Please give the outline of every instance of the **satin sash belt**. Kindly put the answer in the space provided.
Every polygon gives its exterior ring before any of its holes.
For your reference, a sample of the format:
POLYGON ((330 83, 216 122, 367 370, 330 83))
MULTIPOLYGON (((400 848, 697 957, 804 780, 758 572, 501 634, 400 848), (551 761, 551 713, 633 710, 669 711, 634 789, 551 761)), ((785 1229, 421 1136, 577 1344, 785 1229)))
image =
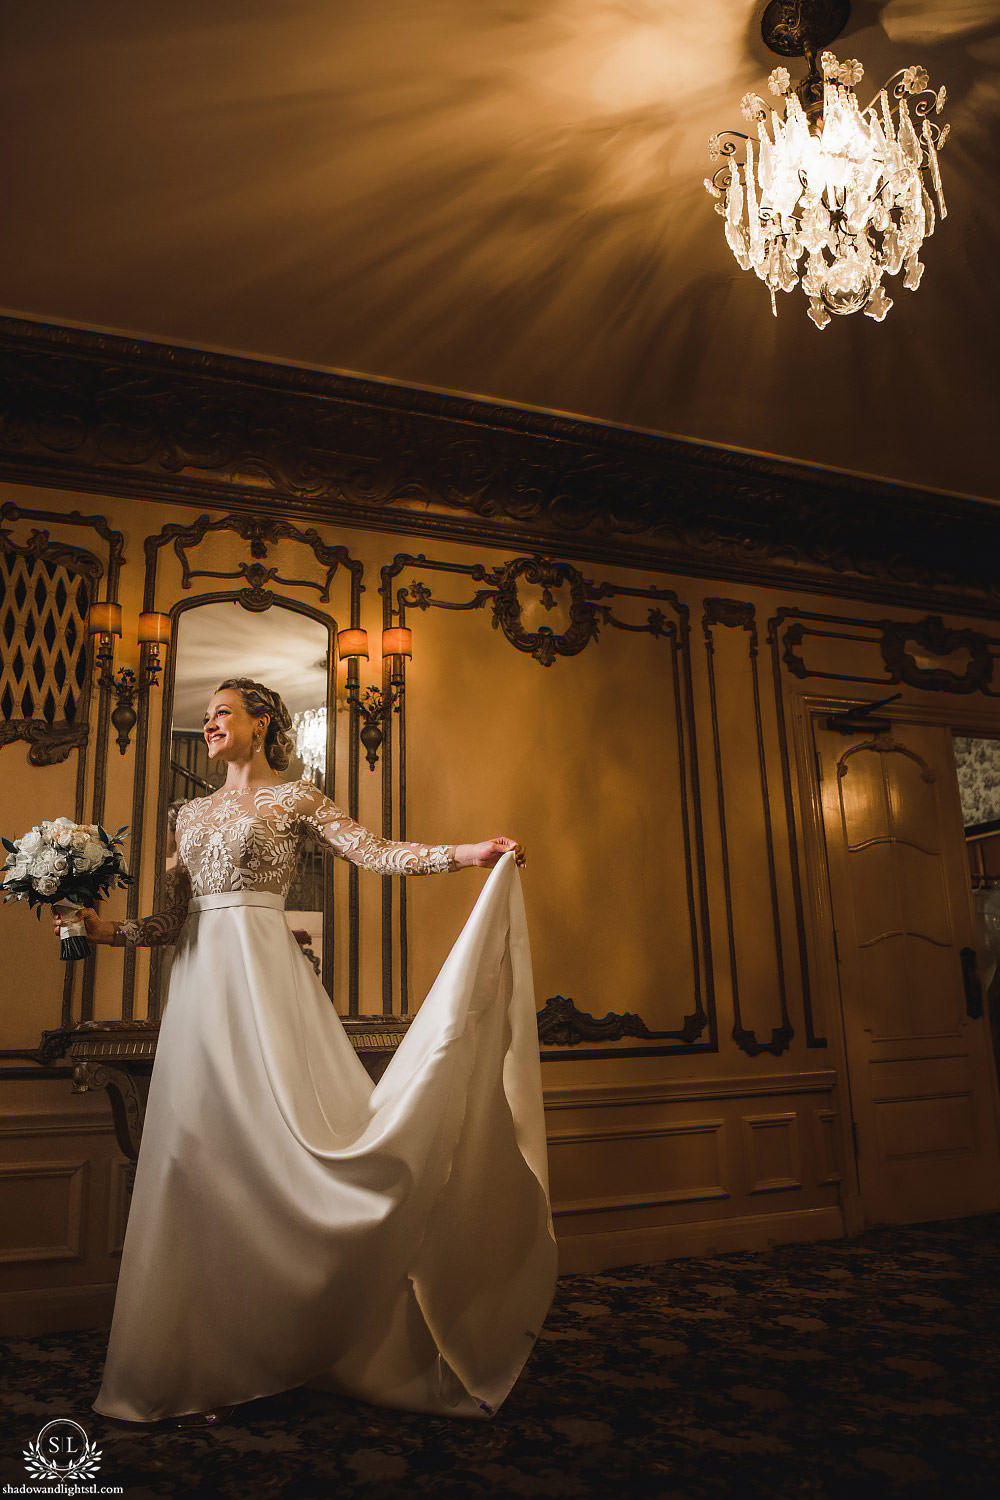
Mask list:
POLYGON ((285 910, 285 897, 277 893, 246 891, 233 891, 194 897, 189 902, 189 912, 193 914, 206 911, 235 906, 247 906, 264 907, 281 911, 285 910))

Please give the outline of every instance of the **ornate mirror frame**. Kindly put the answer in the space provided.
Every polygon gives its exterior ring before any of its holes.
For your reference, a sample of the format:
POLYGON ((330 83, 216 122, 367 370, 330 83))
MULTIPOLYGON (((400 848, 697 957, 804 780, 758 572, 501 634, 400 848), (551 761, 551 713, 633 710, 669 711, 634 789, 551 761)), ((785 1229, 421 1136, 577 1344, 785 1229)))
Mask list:
MULTIPOLYGON (((182 617, 194 610, 214 604, 232 602, 257 615, 274 608, 291 611, 317 623, 327 634, 326 703, 327 715, 326 772, 320 786, 326 795, 333 798, 336 778, 336 640, 338 625, 333 616, 295 599, 273 593, 265 604, 248 601, 245 589, 201 594, 176 604, 170 612, 172 621, 171 638, 176 642, 182 617)), ((157 910, 164 897, 168 792, 174 697, 177 672, 177 651, 171 649, 167 663, 162 695, 159 770, 154 857, 154 905, 157 910)), ((331 880, 323 880, 323 941, 321 963, 321 978, 331 998, 334 968, 333 885, 331 880)), ((153 949, 150 969, 147 1016, 151 1020, 158 1019, 162 1008, 162 949, 153 949)))

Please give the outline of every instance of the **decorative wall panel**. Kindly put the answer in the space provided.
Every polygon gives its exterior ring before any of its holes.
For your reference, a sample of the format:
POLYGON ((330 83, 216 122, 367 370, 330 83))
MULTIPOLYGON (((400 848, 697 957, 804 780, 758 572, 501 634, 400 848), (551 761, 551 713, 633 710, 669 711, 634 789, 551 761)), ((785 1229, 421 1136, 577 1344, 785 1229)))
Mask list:
POLYGON ((722 872, 734 1013, 733 1040, 751 1057, 766 1051, 778 1056, 788 1048, 793 1032, 789 1015, 784 952, 758 670, 758 637, 753 605, 723 598, 707 598, 702 621, 707 658, 717 801, 722 844, 722 872), (717 629, 743 631, 746 653, 727 663, 725 682, 725 723, 721 716, 716 660, 722 647, 717 638, 717 629), (767 1041, 761 1040, 744 1021, 744 1006, 748 1001, 757 1015, 777 1004, 779 1016, 767 1041), (757 806, 749 816, 746 799, 748 737, 756 752, 757 806), (732 822, 732 789, 739 793, 739 821, 732 822), (762 852, 766 858, 766 881, 756 878, 762 852))
POLYGON ((0 1162, 0 1222, 4 1227, 0 1234, 0 1264, 75 1259, 81 1254, 86 1180, 89 1164, 85 1159, 0 1162))
MULTIPOLYGON (((693 993, 677 1001, 689 1008, 672 1028, 652 1024, 641 1014, 611 1012, 598 1020, 563 994, 550 997, 539 1012, 542 1043, 551 1048, 572 1048, 571 1056, 619 1056, 712 1048, 716 1046, 713 972, 707 900, 697 752, 692 695, 688 609, 673 590, 586 579, 572 564, 550 558, 513 558, 491 567, 400 553, 382 571, 383 625, 405 625, 414 611, 489 612, 492 624, 515 649, 550 670, 598 643, 604 631, 662 640, 669 676, 670 730, 680 783, 677 851, 683 851, 686 885, 685 937, 690 946, 693 993), (475 585, 468 597, 455 599, 439 591, 441 582, 448 577, 475 585), (594 1044, 638 1040, 645 1046, 602 1048, 594 1044), (533 617, 558 618, 559 629, 533 617)), ((382 751, 384 836, 406 838, 406 714, 404 706, 395 736, 387 735, 382 751), (394 754, 398 754, 398 782, 394 798, 394 754)), ((398 883, 398 942, 400 953, 400 1010, 409 1009, 407 898, 406 882, 398 883)), ((383 945, 387 955, 392 943, 393 881, 383 882, 383 945)), ((388 961, 384 966, 383 1009, 392 1011, 388 961)))
POLYGON ((9 528, 0 527, 0 745, 22 738, 30 743, 29 761, 39 766, 60 761, 87 741, 89 730, 87 708, 88 671, 86 620, 102 571, 100 560, 89 551, 52 541, 47 531, 34 529, 23 546, 15 542, 9 528))
MULTIPOLYGON (((0 508, 0 747, 23 739, 29 743, 28 762, 36 767, 57 764, 76 753, 75 818, 84 819, 90 725, 91 669, 87 649, 86 614, 102 583, 104 599, 117 600, 118 582, 124 558, 122 533, 112 529, 103 515, 23 507, 7 501, 0 508), (68 527, 93 532, 101 545, 95 551, 69 543, 52 532, 68 527), (42 521, 45 527, 24 524, 42 521)), ((78 1016, 85 1020, 93 1014, 94 960, 92 956, 80 965, 65 965, 59 1030, 72 1024, 74 1004, 74 969, 82 970, 78 1016)), ((109 702, 102 694, 98 710, 90 820, 101 821, 104 810, 109 702)), ((48 1063, 60 1054, 53 1041, 60 1033, 54 1028, 44 1033, 35 1052, 5 1049, 0 1056, 48 1063)))

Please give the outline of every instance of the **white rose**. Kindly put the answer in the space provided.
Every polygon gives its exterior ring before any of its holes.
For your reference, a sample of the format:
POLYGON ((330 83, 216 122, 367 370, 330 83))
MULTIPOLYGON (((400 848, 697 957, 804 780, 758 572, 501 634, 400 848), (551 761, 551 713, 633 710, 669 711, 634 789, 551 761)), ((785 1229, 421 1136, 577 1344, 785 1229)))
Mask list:
POLYGON ((90 837, 89 833, 85 828, 78 826, 73 831, 70 837, 70 842, 73 849, 77 851, 81 851, 85 849, 90 837))
POLYGON ((64 854, 55 854, 52 859, 51 864, 51 870, 53 874, 64 875, 69 871, 69 858, 64 854))
POLYGON ((39 828, 34 828, 24 835, 19 844, 21 854, 30 858, 43 847, 43 841, 39 828))
POLYGON ((96 868, 103 864, 108 854, 106 847, 99 839, 89 839, 82 852, 83 868, 90 869, 96 868))
POLYGON ((33 883, 37 891, 43 895, 54 895, 58 889, 59 883, 58 879, 53 876, 43 876, 35 878, 33 883))

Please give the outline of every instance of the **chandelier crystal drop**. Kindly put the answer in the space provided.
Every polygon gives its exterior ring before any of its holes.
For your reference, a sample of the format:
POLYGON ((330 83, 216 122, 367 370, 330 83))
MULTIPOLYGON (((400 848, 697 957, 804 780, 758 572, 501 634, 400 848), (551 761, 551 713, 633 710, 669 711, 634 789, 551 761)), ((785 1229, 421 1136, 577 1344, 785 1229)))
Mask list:
POLYGON ((327 711, 324 707, 297 712, 292 719, 292 730, 296 753, 302 761, 306 777, 318 784, 322 783, 326 772, 327 711))
POLYGON ((783 102, 783 115, 750 92, 740 102, 744 118, 757 126, 757 142, 741 132, 725 131, 709 140, 709 154, 721 166, 704 182, 725 222, 725 236, 741 269, 753 271, 770 289, 772 310, 777 315, 776 293, 802 288, 809 302, 808 315, 820 330, 836 317, 861 311, 881 323, 893 304, 882 281, 903 272, 903 287, 916 291, 925 267, 918 257, 923 243, 947 212, 937 158, 951 127, 936 123, 946 101, 946 89, 931 90, 926 70, 916 65, 898 71, 863 110, 854 91, 864 72, 857 60, 842 62, 825 50, 818 59, 822 80, 806 78, 794 91, 787 68, 775 67, 769 78, 770 91, 783 102))

